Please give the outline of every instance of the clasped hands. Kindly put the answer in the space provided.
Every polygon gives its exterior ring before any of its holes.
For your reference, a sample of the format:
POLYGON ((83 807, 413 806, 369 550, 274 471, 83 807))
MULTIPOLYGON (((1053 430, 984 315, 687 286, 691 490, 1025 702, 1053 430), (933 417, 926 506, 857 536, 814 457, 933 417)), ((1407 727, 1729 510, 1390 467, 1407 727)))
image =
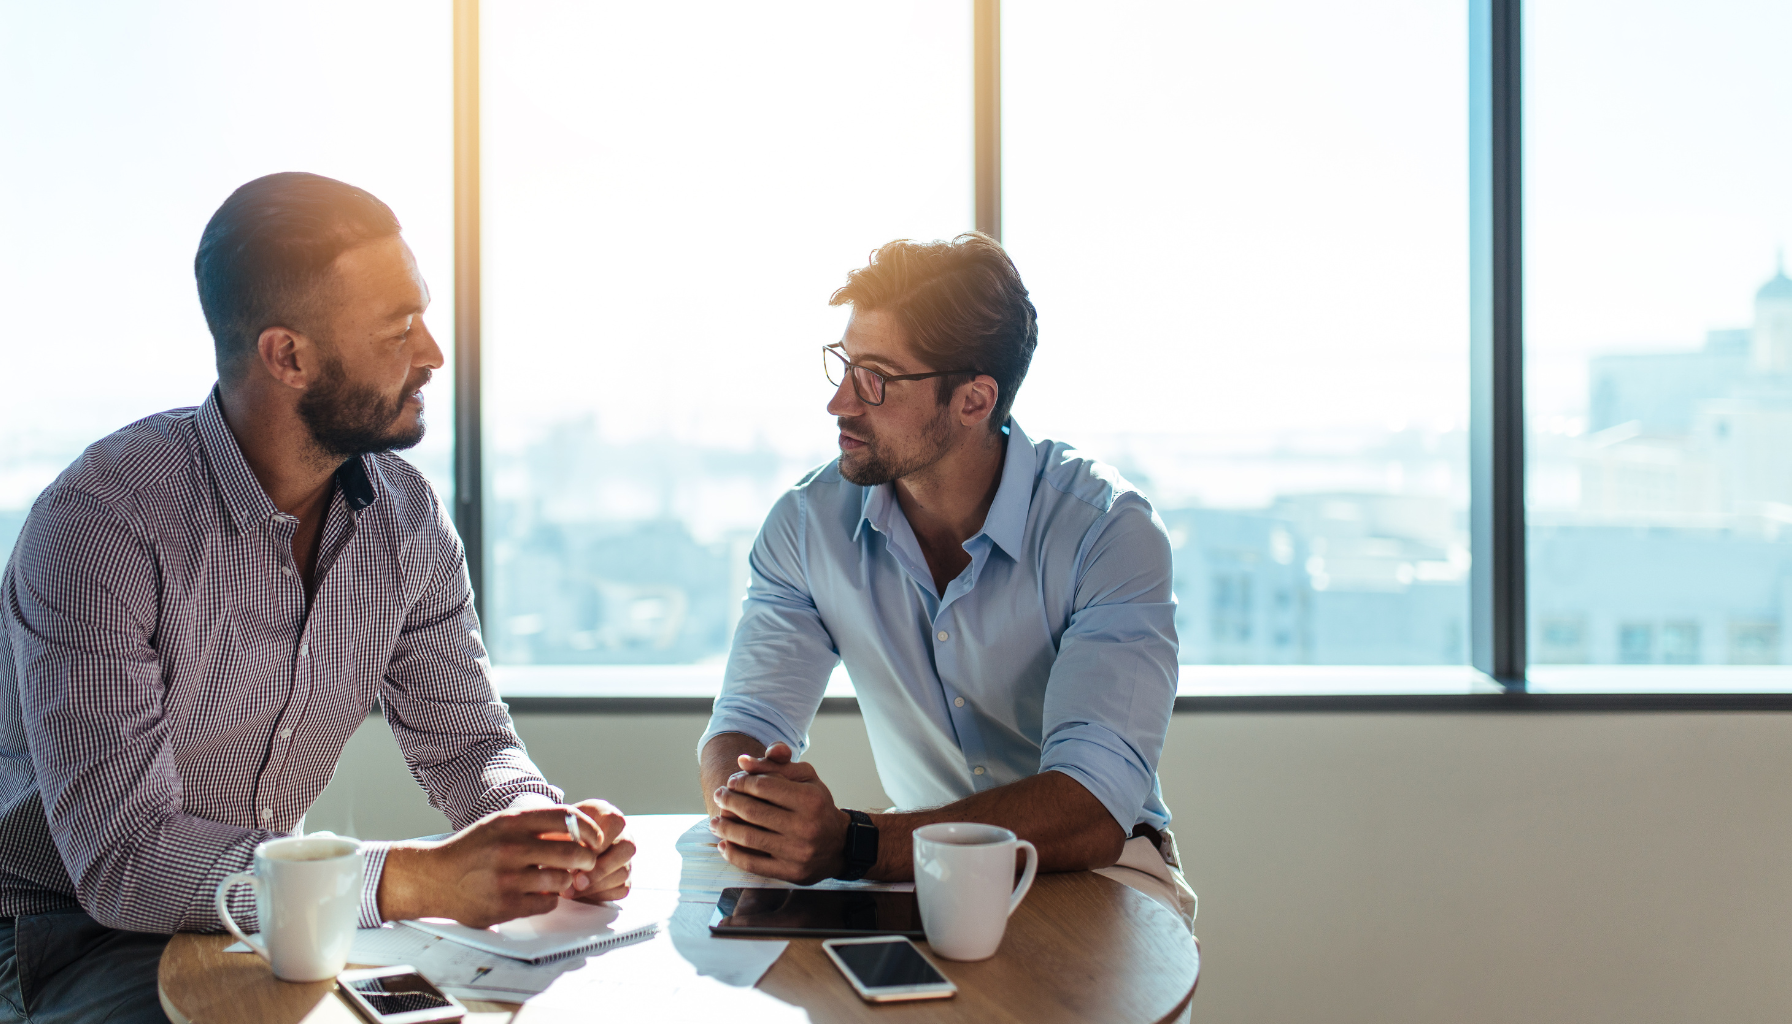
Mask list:
POLYGON ((737 759, 741 769, 710 795, 719 812, 710 819, 711 828, 721 840, 717 847, 731 865, 764 876, 807 885, 838 875, 844 867, 844 844, 851 817, 836 807, 830 792, 810 763, 793 762, 791 747, 781 742, 773 744, 762 758, 743 754, 737 759))
POLYGON ((575 805, 513 809, 494 813, 443 841, 395 843, 388 852, 379 890, 380 914, 386 921, 445 916, 475 928, 551 911, 562 897, 592 904, 622 898, 629 893, 630 864, 636 844, 621 835, 627 822, 619 810, 603 800, 587 800, 575 805), (579 822, 578 842, 566 831, 569 810, 579 822))

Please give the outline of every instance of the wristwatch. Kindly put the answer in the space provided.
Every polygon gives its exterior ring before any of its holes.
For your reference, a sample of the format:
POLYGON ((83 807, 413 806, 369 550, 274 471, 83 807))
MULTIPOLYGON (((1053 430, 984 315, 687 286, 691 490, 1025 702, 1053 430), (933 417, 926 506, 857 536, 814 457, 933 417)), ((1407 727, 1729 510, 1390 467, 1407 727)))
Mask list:
POLYGON ((845 867, 835 878, 846 880, 857 880, 862 878, 877 862, 879 831, 867 813, 857 810, 845 809, 851 820, 847 828, 844 847, 845 867))

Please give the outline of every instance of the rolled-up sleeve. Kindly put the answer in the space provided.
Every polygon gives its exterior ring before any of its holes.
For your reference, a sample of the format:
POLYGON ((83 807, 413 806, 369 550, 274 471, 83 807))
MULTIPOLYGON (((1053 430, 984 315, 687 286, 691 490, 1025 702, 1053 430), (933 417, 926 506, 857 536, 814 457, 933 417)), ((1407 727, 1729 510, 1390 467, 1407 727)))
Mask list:
POLYGON ((1131 493, 1123 495, 1089 531, 1079 560, 1074 608, 1046 686, 1040 771, 1057 771, 1076 779, 1104 805, 1126 833, 1146 817, 1143 808, 1155 785, 1155 775, 1174 705, 1178 674, 1171 550, 1164 527, 1143 499, 1131 493))
POLYGON ((385 716, 412 772, 428 794, 431 804, 444 812, 457 830, 506 807, 525 793, 539 794, 558 804, 564 796, 559 789, 547 783, 529 756, 492 684, 489 659, 480 636, 464 551, 457 535, 443 516, 437 520, 438 563, 423 596, 406 620, 393 651, 380 694, 385 716))
POLYGON ((799 758, 807 746, 809 729, 839 655, 813 599, 805 571, 804 534, 807 525, 803 491, 800 487, 785 494, 770 513, 749 555, 749 586, 725 671, 723 687, 697 748, 699 753, 712 737, 724 733, 742 733, 765 745, 785 741, 799 758))

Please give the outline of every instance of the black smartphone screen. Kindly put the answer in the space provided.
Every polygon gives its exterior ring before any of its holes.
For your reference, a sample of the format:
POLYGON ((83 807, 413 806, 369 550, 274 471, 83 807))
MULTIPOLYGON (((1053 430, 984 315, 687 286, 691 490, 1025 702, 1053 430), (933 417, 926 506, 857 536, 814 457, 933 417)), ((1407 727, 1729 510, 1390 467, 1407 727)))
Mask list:
POLYGON ((383 1016, 448 1007, 452 1004, 432 983, 418 973, 403 974, 359 979, 348 983, 375 1011, 383 1016))
POLYGON ((914 893, 873 891, 770 888, 725 888, 710 926, 715 934, 799 935, 814 936, 894 935, 924 936, 917 902, 914 893))
POLYGON ((877 988, 945 983, 946 979, 906 940, 833 945, 829 948, 865 988, 877 988))

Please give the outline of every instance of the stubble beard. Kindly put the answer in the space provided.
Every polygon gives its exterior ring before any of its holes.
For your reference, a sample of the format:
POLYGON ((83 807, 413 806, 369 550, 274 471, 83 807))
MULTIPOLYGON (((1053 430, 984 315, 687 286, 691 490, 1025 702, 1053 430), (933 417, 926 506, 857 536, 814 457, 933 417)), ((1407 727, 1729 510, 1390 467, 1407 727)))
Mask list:
POLYGON ((861 486, 874 487, 914 474, 933 464, 945 455, 951 440, 949 420, 950 406, 941 406, 936 417, 928 423, 919 436, 914 450, 905 453, 888 451, 874 433, 861 426, 848 430, 853 421, 842 418, 836 419, 840 429, 851 433, 865 441, 865 447, 851 453, 843 452, 839 461, 840 474, 848 481, 861 486))
POLYGON ((340 360, 332 353, 324 357, 318 380, 301 395, 296 410, 309 431, 313 445, 325 459, 344 460, 362 455, 404 450, 418 445, 427 430, 421 414, 413 424, 401 424, 406 398, 427 383, 431 376, 429 368, 419 368, 395 397, 386 396, 373 386, 349 382, 340 360))

